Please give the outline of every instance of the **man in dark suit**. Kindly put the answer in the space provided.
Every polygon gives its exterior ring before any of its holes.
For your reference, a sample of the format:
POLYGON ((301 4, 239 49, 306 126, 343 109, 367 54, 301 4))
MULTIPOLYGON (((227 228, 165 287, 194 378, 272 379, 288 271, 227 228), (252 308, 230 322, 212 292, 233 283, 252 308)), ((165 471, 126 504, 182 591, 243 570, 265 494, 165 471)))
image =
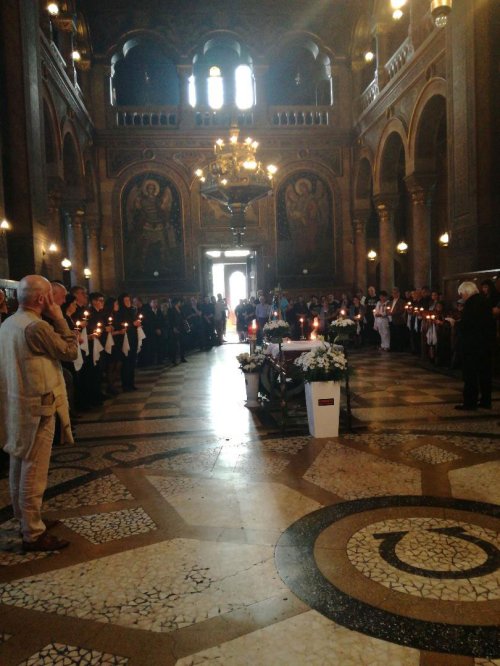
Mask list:
POLYGON ((464 305, 461 320, 457 324, 460 328, 460 332, 463 346, 462 355, 462 364, 464 384, 462 404, 456 405, 455 409, 471 411, 476 410, 478 406, 487 409, 491 409, 492 403, 492 350, 494 326, 492 310, 484 296, 480 294, 475 283, 466 281, 458 286, 458 293, 464 301, 464 305))
POLYGON ((391 351, 399 352, 404 351, 406 344, 406 332, 407 330, 405 318, 405 309, 403 299, 401 298, 400 291, 396 286, 392 291, 392 300, 389 312, 390 322, 390 339, 391 351))

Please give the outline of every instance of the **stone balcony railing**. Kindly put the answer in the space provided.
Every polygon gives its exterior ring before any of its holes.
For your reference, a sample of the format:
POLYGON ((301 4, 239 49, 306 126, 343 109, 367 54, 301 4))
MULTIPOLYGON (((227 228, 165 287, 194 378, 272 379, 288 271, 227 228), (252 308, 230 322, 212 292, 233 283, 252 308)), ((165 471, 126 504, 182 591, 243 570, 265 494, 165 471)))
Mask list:
POLYGON ((378 96, 380 93, 379 87, 377 79, 374 79, 367 87, 361 95, 358 101, 358 113, 363 113, 378 96))
POLYGON ((269 108, 269 115, 272 126, 285 127, 309 127, 330 126, 332 108, 328 106, 321 106, 315 107, 307 106, 279 107, 273 106, 269 108))
POLYGON ((178 107, 174 106, 170 107, 160 107, 153 109, 146 109, 138 107, 126 107, 122 106, 114 110, 114 127, 166 128, 177 128, 179 121, 178 107))
POLYGON ((385 65, 384 67, 390 80, 396 76, 397 74, 412 57, 414 53, 413 43, 410 38, 407 38, 401 45, 385 65))
POLYGON ((255 127, 256 122, 267 124, 273 127, 282 127, 313 128, 330 126, 332 122, 332 108, 328 106, 292 106, 272 106, 267 108, 267 113, 258 113, 260 109, 241 110, 233 108, 225 108, 218 110, 203 107, 194 109, 190 107, 167 106, 157 107, 132 107, 120 106, 108 108, 108 128, 178 129, 187 128, 228 128, 234 123, 241 127, 255 127), (261 120, 256 120, 257 114, 261 120))

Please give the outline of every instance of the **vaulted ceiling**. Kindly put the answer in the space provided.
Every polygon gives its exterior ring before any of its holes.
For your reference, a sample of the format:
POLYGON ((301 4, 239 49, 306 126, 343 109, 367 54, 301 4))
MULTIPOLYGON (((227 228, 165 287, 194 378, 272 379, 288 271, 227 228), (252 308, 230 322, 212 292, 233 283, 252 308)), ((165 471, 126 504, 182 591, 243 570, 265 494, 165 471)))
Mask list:
POLYGON ((255 53, 263 55, 272 47, 295 32, 309 32, 318 37, 331 52, 340 56, 348 55, 356 24, 362 12, 366 12, 373 4, 372 0, 261 0, 170 0, 143 0, 139 3, 131 0, 77 0, 77 8, 87 18, 94 57, 106 57, 123 36, 138 31, 153 31, 161 35, 178 55, 180 60, 187 59, 207 34, 217 31, 235 34, 249 46, 255 53))

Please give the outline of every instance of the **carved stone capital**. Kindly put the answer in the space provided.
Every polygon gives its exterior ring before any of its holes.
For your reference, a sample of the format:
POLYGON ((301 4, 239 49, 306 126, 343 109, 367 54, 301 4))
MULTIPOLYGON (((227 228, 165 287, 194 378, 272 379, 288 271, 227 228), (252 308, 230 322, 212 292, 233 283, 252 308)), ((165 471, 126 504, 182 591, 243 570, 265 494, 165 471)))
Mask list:
POLYGON ((68 33, 72 33, 76 32, 76 26, 73 15, 68 13, 61 13, 51 19, 59 31, 68 33))
POLYGON ((434 185, 436 178, 434 174, 412 174, 405 178, 405 184, 411 198, 413 206, 424 205, 427 199, 430 189, 434 185))
POLYGON ((399 202, 399 194, 381 194, 374 197, 375 206, 380 222, 384 222, 389 221, 391 216, 397 207, 399 202))

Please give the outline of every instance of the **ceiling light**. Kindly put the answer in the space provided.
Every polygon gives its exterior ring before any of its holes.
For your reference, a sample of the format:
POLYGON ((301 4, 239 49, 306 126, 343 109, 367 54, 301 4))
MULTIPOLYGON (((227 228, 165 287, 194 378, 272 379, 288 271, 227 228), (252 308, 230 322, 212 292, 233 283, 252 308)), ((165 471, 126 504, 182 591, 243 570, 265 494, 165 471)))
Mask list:
POLYGON ((434 24, 437 28, 443 28, 447 25, 448 17, 451 11, 452 7, 452 0, 431 0, 431 13, 434 24))
POLYGON ((392 9, 397 10, 404 6, 406 4, 407 0, 391 0, 391 5, 392 9))
POLYGON ((441 247, 448 247, 450 239, 449 232, 445 232, 439 237, 438 241, 441 247))

